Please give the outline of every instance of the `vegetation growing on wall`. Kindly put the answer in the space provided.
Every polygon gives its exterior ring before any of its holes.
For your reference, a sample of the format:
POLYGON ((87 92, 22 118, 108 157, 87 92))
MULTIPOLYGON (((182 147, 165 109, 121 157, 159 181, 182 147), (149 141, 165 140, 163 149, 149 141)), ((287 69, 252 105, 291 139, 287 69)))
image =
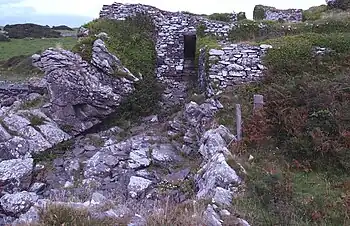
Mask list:
POLYGON ((158 83, 155 77, 156 55, 154 39, 154 25, 149 17, 141 14, 131 18, 128 18, 124 21, 116 21, 104 19, 95 20, 83 26, 90 30, 90 36, 82 39, 72 50, 82 55, 85 60, 90 61, 93 42, 97 39, 95 36, 101 32, 106 32, 110 38, 105 40, 108 50, 119 58, 125 67, 129 69, 133 74, 137 76, 141 74, 143 79, 135 84, 136 89, 118 108, 118 112, 106 119, 106 124, 112 124, 116 121, 125 120, 136 120, 140 117, 149 115, 159 110, 158 103, 161 97, 161 93, 162 89, 158 83))
POLYGON ((209 14, 208 19, 213 20, 226 22, 230 22, 232 19, 232 14, 230 13, 214 13, 210 15, 209 14))

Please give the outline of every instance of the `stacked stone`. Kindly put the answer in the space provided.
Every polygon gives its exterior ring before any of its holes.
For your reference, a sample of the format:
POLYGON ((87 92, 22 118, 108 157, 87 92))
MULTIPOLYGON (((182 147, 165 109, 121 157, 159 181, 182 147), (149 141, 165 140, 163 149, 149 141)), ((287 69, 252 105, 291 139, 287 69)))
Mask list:
POLYGON ((215 90, 221 90, 231 86, 247 82, 253 81, 259 79, 263 75, 263 71, 265 67, 262 64, 262 58, 268 49, 272 47, 269 45, 254 46, 243 44, 232 44, 230 45, 226 45, 220 50, 213 49, 209 51, 209 64, 210 68, 208 77, 209 77, 209 88, 213 88, 215 90))
POLYGON ((111 5, 104 5, 99 17, 117 20, 124 20, 128 17, 134 16, 138 13, 147 14, 152 18, 157 29, 157 33, 156 47, 158 58, 157 77, 161 79, 166 76, 171 77, 183 75, 184 63, 184 58, 183 54, 184 46, 184 40, 183 36, 188 33, 196 33, 196 27, 200 24, 204 24, 208 28, 204 31, 221 37, 227 37, 229 32, 234 26, 236 24, 209 20, 203 17, 190 15, 179 12, 169 12, 161 10, 151 6, 139 4, 127 4, 115 3, 111 5))
POLYGON ((300 9, 295 9, 281 10, 273 8, 270 8, 265 10, 265 20, 280 21, 282 20, 284 22, 291 22, 295 23, 303 21, 302 20, 302 10, 300 9))
POLYGON ((124 20, 128 17, 132 17, 139 13, 149 15, 152 19, 155 25, 157 31, 156 40, 157 64, 156 73, 157 78, 165 84, 166 89, 163 95, 164 105, 172 106, 180 103, 186 98, 186 82, 181 78, 184 74, 184 35, 191 33, 195 33, 198 25, 204 24, 206 28, 205 33, 209 33, 221 37, 228 37, 229 32, 235 25, 235 20, 230 23, 209 20, 200 16, 190 15, 179 12, 170 12, 161 10, 151 6, 139 4, 127 4, 115 3, 111 5, 104 5, 99 17, 116 20, 124 20))

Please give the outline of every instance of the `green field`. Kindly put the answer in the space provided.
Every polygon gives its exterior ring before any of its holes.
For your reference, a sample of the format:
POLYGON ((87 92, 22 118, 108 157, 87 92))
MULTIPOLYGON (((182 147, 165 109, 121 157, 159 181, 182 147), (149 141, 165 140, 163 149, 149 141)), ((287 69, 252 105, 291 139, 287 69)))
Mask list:
POLYGON ((44 51, 46 49, 50 47, 61 47, 70 50, 77 43, 77 39, 73 37, 67 37, 63 38, 58 38, 36 39, 31 40, 29 39, 13 39, 9 42, 0 42, 0 61, 5 60, 15 56, 26 55, 30 55, 40 51, 44 51))

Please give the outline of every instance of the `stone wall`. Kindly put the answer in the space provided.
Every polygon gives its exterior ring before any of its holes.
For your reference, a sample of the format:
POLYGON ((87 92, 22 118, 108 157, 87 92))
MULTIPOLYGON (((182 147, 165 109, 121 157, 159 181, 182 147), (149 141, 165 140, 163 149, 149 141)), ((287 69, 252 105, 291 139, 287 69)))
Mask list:
POLYGON ((227 37, 229 32, 233 27, 235 23, 228 23, 217 21, 212 21, 200 16, 195 16, 180 12, 170 12, 161 10, 151 6, 139 4, 127 4, 115 3, 111 5, 104 5, 100 13, 100 18, 105 18, 119 20, 124 20, 128 17, 134 16, 138 13, 148 14, 154 21, 157 30, 156 51, 157 49, 158 63, 157 74, 158 78, 166 77, 181 76, 184 68, 184 35, 188 33, 195 33, 198 25, 202 23, 208 28, 204 31, 221 37, 227 37))
POLYGON ((265 11, 265 19, 268 20, 278 21, 281 20, 285 22, 301 22, 302 20, 302 10, 300 9, 295 9, 281 10, 272 8, 265 11))
POLYGON ((208 77, 207 96, 213 96, 217 91, 222 90, 228 87, 240 84, 247 82, 254 81, 261 78, 263 74, 264 67, 262 64, 262 58, 268 49, 273 47, 269 45, 265 45, 255 46, 244 44, 225 44, 221 50, 213 49, 209 50, 209 66, 208 77))
POLYGON ((261 5, 257 5, 254 9, 254 18, 260 20, 262 19, 267 20, 278 21, 282 20, 284 22, 301 22, 303 17, 302 14, 302 10, 300 9, 288 9, 284 10, 273 7, 261 5))
POLYGON ((139 13, 148 15, 152 18, 156 28, 156 44, 157 60, 156 77, 166 85, 166 89, 163 96, 166 100, 166 105, 172 106, 181 103, 186 97, 186 79, 183 77, 190 76, 185 69, 184 48, 184 35, 196 33, 196 29, 198 25, 203 24, 206 26, 205 33, 209 33, 223 38, 228 37, 228 33, 235 25, 236 15, 232 15, 232 23, 208 20, 208 19, 200 16, 187 14, 180 12, 170 12, 161 10, 151 6, 139 4, 127 4, 115 3, 111 5, 104 5, 99 17, 117 20, 124 20, 128 17, 132 17, 139 13))

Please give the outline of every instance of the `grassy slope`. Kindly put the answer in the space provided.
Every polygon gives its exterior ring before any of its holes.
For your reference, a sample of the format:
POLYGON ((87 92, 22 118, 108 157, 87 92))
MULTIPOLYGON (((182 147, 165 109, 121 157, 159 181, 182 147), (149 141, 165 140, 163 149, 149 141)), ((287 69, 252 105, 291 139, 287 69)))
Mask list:
MULTIPOLYGON (((350 122, 349 74, 350 56, 350 34, 347 28, 349 19, 347 11, 339 14, 326 13, 315 17, 318 21, 324 23, 325 27, 312 30, 305 29, 280 38, 268 39, 270 37, 276 37, 274 31, 270 30, 271 34, 258 37, 275 46, 264 59, 266 66, 270 69, 265 72, 265 81, 237 87, 221 96, 225 109, 218 114, 218 121, 234 129, 235 119, 232 113, 236 103, 242 104, 244 119, 244 140, 238 144, 234 144, 231 148, 232 152, 239 156, 248 173, 246 177, 247 185, 247 191, 244 196, 234 201, 233 208, 254 225, 350 225, 349 213, 350 205, 350 178, 348 173, 350 165, 350 140, 349 136, 350 122), (254 94, 263 94, 266 102, 264 110, 252 116, 252 99, 254 94), (326 57, 314 57, 311 52, 313 46, 328 47, 336 51, 326 57), (248 161, 249 155, 255 156, 253 160, 248 161)), ((259 40, 254 36, 246 35, 245 40, 254 41, 259 40)), ((295 26, 305 26, 304 22, 295 26)))
POLYGON ((30 55, 40 51, 42 51, 50 47, 53 47, 60 46, 66 49, 72 49, 76 42, 76 38, 68 37, 66 38, 58 38, 36 39, 32 39, 34 40, 26 39, 13 39, 9 42, 0 42, 0 61, 2 60, 6 60, 10 58, 15 56, 26 55, 30 55))

